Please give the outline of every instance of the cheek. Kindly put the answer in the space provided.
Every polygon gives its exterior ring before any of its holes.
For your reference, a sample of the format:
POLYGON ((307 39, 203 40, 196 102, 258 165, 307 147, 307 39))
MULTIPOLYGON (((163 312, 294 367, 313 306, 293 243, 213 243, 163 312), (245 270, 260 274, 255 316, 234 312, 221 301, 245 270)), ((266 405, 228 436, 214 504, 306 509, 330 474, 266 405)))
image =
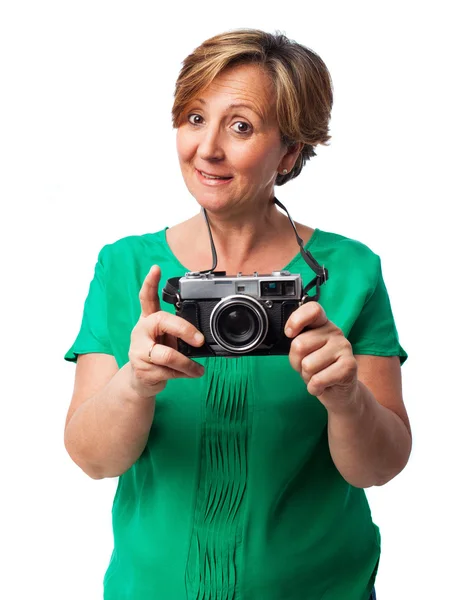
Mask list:
POLYGON ((249 147, 244 152, 242 151, 235 152, 235 156, 234 163, 237 168, 238 169, 243 172, 247 172, 250 174, 259 173, 265 168, 268 161, 267 153, 260 147, 253 148, 249 147))
POLYGON ((243 170, 246 170, 253 178, 257 178, 261 180, 274 173, 277 164, 280 158, 274 155, 273 149, 267 148, 257 148, 247 153, 246 157, 243 157, 242 164, 243 170))
POLYGON ((192 157, 193 153, 192 145, 190 141, 184 133, 180 129, 177 131, 176 142, 176 147, 178 156, 181 163, 188 160, 192 157))

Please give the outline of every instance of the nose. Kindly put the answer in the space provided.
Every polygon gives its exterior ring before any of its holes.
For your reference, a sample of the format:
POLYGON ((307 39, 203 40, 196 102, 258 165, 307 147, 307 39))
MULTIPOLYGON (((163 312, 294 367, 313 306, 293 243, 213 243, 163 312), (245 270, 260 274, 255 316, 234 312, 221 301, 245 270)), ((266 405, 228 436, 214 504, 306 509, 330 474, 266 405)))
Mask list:
POLYGON ((222 160, 225 155, 223 145, 221 142, 221 133, 219 127, 211 126, 210 125, 202 130, 199 140, 197 151, 199 158, 210 161, 222 160))

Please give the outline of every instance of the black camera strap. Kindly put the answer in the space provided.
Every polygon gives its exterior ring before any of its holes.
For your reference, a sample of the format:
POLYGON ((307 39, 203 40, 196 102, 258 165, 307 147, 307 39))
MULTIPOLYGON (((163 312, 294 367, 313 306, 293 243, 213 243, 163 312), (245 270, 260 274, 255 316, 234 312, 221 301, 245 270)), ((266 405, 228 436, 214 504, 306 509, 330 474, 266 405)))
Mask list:
POLYGON ((328 277, 328 270, 317 262, 309 251, 304 248, 303 240, 300 237, 295 226, 294 222, 285 206, 274 196, 274 202, 285 211, 294 230, 296 238, 300 248, 300 252, 303 258, 310 268, 316 273, 316 277, 308 284, 305 287, 303 292, 306 297, 308 292, 315 286, 316 288, 316 295, 313 297, 307 297, 305 301, 315 300, 317 301, 319 297, 319 287, 327 281, 328 277))
MULTIPOLYGON (((304 302, 315 300, 317 301, 319 297, 319 287, 327 281, 328 277, 328 270, 320 266, 309 251, 304 248, 303 241, 300 237, 293 221, 286 207, 274 196, 274 203, 285 211, 294 230, 301 254, 308 266, 317 274, 307 286, 303 289, 304 302), (308 296, 308 292, 315 286, 316 288, 316 296, 308 296)), ((180 303, 179 283, 180 277, 175 277, 169 279, 163 289, 162 296, 165 301, 172 304, 180 303)), ((217 265, 217 255, 215 246, 208 217, 206 210, 202 207, 202 212, 206 222, 209 234, 213 263, 212 269, 196 272, 195 275, 209 274, 214 273, 217 265)), ((216 272, 215 275, 224 275, 224 272, 216 272)))
MULTIPOLYGON (((175 277, 169 279, 163 289, 162 294, 163 299, 168 303, 175 304, 181 301, 180 295, 179 284, 180 277, 175 277)), ((209 274, 215 271, 217 264, 217 257, 216 248, 214 243, 208 216, 205 209, 202 206, 202 213, 205 219, 209 233, 211 249, 212 253, 213 265, 211 269, 194 273, 195 275, 209 274)), ((217 272, 214 274, 221 274, 221 272, 217 272)))
POLYGON ((162 299, 166 302, 175 305, 179 302, 181 302, 179 291, 179 283, 180 277, 174 277, 167 280, 167 282, 162 291, 162 299))

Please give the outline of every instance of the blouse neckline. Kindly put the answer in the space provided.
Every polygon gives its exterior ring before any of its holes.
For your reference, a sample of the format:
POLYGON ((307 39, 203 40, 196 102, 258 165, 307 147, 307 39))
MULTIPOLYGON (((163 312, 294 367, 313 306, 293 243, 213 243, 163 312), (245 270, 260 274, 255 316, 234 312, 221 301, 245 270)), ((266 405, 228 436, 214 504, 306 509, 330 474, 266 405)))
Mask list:
MULTIPOLYGON (((159 232, 160 238, 169 255, 179 268, 187 272, 190 270, 182 264, 175 255, 172 251, 168 243, 166 235, 166 230, 170 228, 167 226, 159 232)), ((302 256, 300 251, 298 251, 288 264, 281 268, 282 271, 286 270, 290 270, 291 267, 300 260, 302 260, 302 256)), ((308 241, 304 246, 304 249, 307 250, 313 245, 317 238, 319 231, 316 227, 308 241)))

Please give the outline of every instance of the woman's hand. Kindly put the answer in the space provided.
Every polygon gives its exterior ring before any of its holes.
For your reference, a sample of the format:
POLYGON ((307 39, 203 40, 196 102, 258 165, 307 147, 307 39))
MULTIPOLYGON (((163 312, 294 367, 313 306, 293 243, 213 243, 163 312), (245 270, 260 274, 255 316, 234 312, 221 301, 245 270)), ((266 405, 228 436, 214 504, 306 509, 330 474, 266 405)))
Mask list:
POLYGON ((153 397, 164 389, 169 379, 202 377, 204 371, 203 367, 185 356, 177 350, 177 337, 194 346, 199 347, 204 343, 204 336, 197 328, 184 319, 161 310, 158 294, 158 285, 160 281, 161 273, 160 267, 154 265, 146 276, 139 294, 141 309, 141 317, 132 331, 129 355, 132 375, 131 380, 131 386, 138 395, 145 398, 153 397))
POLYGON ((358 385, 357 372, 357 363, 350 343, 339 328, 328 320, 323 308, 314 300, 299 307, 290 317, 285 326, 285 334, 292 339, 289 357, 292 367, 299 372, 307 386, 309 393, 317 397, 328 410, 340 411, 345 410, 352 405, 356 397, 358 385))

